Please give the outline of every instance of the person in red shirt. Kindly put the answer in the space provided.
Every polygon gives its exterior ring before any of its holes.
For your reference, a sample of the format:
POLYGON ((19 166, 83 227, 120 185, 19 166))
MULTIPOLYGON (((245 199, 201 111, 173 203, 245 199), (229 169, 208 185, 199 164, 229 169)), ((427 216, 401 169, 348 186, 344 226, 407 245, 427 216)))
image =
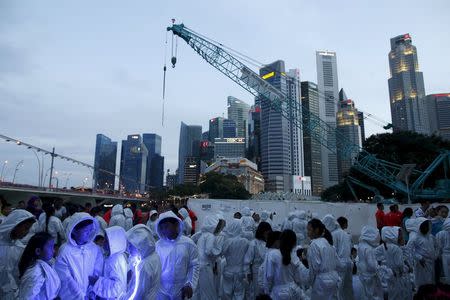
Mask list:
POLYGON ((106 213, 103 215, 103 219, 109 224, 111 217, 112 212, 112 208, 111 208, 109 209, 108 209, 106 213))
POLYGON ((402 224, 403 214, 399 209, 399 206, 396 204, 394 204, 394 213, 393 211, 394 217, 394 222, 395 226, 401 227, 402 224))
POLYGON ((385 215, 384 220, 384 225, 387 226, 396 226, 401 227, 402 218, 402 214, 398 209, 398 205, 393 205, 389 206, 390 212, 385 215))
POLYGON ((385 216, 384 210, 384 206, 382 203, 378 203, 377 206, 377 211, 375 215, 376 220, 377 224, 377 228, 381 231, 382 227, 383 229, 385 216))
POLYGON ((188 211, 190 219, 191 219, 192 227, 191 235, 192 233, 192 236, 195 232, 195 228, 196 228, 195 226, 196 222, 198 219, 195 213, 187 207, 187 205, 182 206, 188 211))
POLYGON ((133 225, 142 224, 144 224, 144 221, 141 209, 137 208, 137 204, 134 202, 133 201, 130 205, 131 209, 133 213, 133 225))

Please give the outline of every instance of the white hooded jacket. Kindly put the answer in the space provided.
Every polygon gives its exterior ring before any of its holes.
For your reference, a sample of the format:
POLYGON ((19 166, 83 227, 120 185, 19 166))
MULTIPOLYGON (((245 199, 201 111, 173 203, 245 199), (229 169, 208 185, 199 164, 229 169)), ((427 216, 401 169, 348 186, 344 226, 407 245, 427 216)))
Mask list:
POLYGON ((55 269, 61 280, 61 289, 59 295, 61 299, 68 300, 83 300, 87 295, 89 284, 88 277, 101 275, 103 267, 103 256, 99 247, 93 243, 95 236, 98 231, 98 224, 96 220, 87 213, 75 213, 72 216, 66 230, 67 242, 63 244, 59 251, 59 254, 56 260, 55 269), (90 234, 90 241, 83 245, 78 245, 71 235, 74 228, 77 224, 86 220, 93 220, 93 227, 90 234))
POLYGON ((443 280, 446 284, 450 284, 450 218, 448 218, 444 221, 443 226, 441 231, 437 233, 436 238, 436 242, 438 251, 438 255, 442 258, 442 267, 444 274, 444 280, 443 280))
POLYGON ((191 220, 189 216, 189 212, 184 208, 182 208, 179 210, 179 214, 182 216, 183 220, 182 221, 184 226, 183 227, 183 234, 189 236, 191 235, 192 231, 192 224, 191 220))
POLYGON ((109 255, 104 259, 103 275, 98 278, 93 288, 93 292, 99 297, 107 299, 120 299, 127 293, 127 278, 128 264, 125 252, 127 245, 126 233, 122 227, 118 226, 114 226, 106 229, 105 232, 109 248, 109 255))
POLYGON ((120 204, 116 204, 112 209, 110 222, 109 223, 109 227, 115 226, 119 226, 123 228, 125 228, 126 219, 124 215, 124 213, 123 206, 120 204))
POLYGON ((249 271, 249 266, 244 263, 244 258, 249 246, 249 242, 246 238, 242 237, 242 227, 241 223, 237 220, 234 219, 227 223, 225 230, 228 237, 224 243, 223 250, 223 254, 226 260, 226 263, 224 269, 224 273, 236 274, 234 273, 244 274, 249 271))
POLYGON ((54 270, 50 264, 42 260, 38 259, 34 265, 26 270, 21 279, 20 285, 19 296, 19 300, 43 300, 54 299, 57 297, 60 290, 61 284, 59 277, 55 270, 54 270))
POLYGON ((249 207, 244 207, 241 212, 242 212, 241 225, 242 223, 242 232, 243 236, 247 238, 249 240, 253 240, 256 227, 256 226, 255 222, 251 215, 251 211, 249 207))
POLYGON ((125 220, 125 228, 124 226, 125 231, 126 231, 130 230, 133 226, 133 213, 131 209, 130 208, 126 208, 122 211, 124 212, 125 220))
MULTIPOLYGON (((142 260, 138 266, 139 273, 139 280, 137 284, 137 290, 134 299, 138 300, 151 300, 156 299, 160 287, 161 273, 161 264, 160 259, 155 250, 155 241, 153 237, 153 234, 149 228, 142 224, 138 224, 126 232, 128 242, 134 246, 139 252, 142 260)), ((128 294, 132 293, 135 287, 136 274, 134 274, 134 281, 132 280, 130 285, 131 289, 128 294)), ((126 297, 128 300, 130 297, 126 297)))
POLYGON ((185 285, 190 285, 195 292, 197 286, 199 274, 198 253, 197 247, 191 239, 183 235, 183 223, 171 210, 160 215, 155 225, 158 234, 160 238, 156 244, 156 251, 160 257, 162 269, 161 278, 161 286, 160 293, 169 297, 177 299, 181 296, 181 290, 185 285), (179 227, 179 232, 177 237, 173 240, 168 239, 159 229, 159 223, 163 220, 169 218, 173 218, 177 220, 179 227))
POLYGON ((13 229, 19 224, 26 220, 35 218, 30 212, 20 209, 16 209, 11 212, 3 221, 0 225, 0 255, 2 262, 0 265, 0 299, 16 299, 19 283, 19 275, 18 264, 25 247, 20 240, 12 240, 10 236, 13 229))
POLYGON ((300 211, 295 211, 294 220, 293 218, 292 225, 292 230, 296 233, 297 239, 297 244, 299 245, 303 244, 306 238, 307 234, 307 229, 306 212, 303 210, 298 210, 300 211))
POLYGON ((63 242, 65 238, 65 234, 63 226, 61 221, 58 217, 54 216, 50 216, 48 223, 47 225, 46 222, 46 213, 44 212, 40 214, 38 221, 39 225, 39 229, 38 232, 48 232, 55 240, 55 244, 59 244, 63 242))

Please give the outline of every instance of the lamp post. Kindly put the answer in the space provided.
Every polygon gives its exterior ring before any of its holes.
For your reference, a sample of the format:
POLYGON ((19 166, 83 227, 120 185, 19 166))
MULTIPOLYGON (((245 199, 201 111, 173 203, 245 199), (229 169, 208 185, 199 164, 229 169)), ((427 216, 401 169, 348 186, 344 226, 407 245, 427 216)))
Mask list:
POLYGON ((86 183, 88 179, 88 177, 85 177, 83 180, 83 190, 85 187, 86 183))
POLYGON ((42 185, 42 181, 41 183, 42 177, 41 173, 42 175, 41 167, 43 168, 43 165, 41 166, 41 162, 37 153, 31 146, 28 146, 28 150, 29 149, 35 154, 38 164, 38 186, 41 187, 42 185))
POLYGON ((22 160, 18 162, 15 169, 12 182, 13 184, 15 181, 15 180, 17 172, 22 165, 23 167, 23 163, 24 161, 22 160))
POLYGON ((8 163, 8 162, 6 159, 3 164, 2 169, 0 175, 0 181, 4 181, 3 175, 4 173, 5 168, 8 163))
MULTIPOLYGON (((56 179, 56 189, 60 188, 59 187, 59 181, 58 177, 54 176, 53 175, 50 179, 50 184, 52 181, 52 179, 56 179)), ((56 171, 55 173, 57 173, 56 171)))
POLYGON ((65 184, 65 188, 67 188, 70 177, 72 174, 73 173, 65 173, 66 177, 65 184))

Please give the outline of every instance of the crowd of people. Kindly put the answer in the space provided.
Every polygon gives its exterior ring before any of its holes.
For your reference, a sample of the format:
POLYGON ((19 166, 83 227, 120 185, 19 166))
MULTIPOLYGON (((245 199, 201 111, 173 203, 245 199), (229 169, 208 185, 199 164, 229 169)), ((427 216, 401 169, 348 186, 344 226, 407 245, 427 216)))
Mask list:
POLYGON ((433 207, 426 201, 415 211, 406 207, 402 213, 396 204, 385 215, 383 205, 379 204, 375 215, 378 228, 367 225, 362 227, 358 242, 347 231, 350 219, 329 214, 320 219, 301 210, 293 210, 281 224, 275 224, 272 213, 267 211, 255 212, 246 207, 232 216, 209 214, 199 224, 195 213, 186 206, 178 208, 173 206, 167 211, 158 211, 158 207, 152 207, 148 214, 143 213, 134 202, 126 205, 118 204, 111 207, 86 205, 82 207, 58 200, 42 202, 37 196, 13 209, 2 199, 0 234, 0 299, 226 299, 337 299, 341 300, 364 299, 443 299, 450 296, 448 288, 450 283, 450 223, 447 206, 433 207))

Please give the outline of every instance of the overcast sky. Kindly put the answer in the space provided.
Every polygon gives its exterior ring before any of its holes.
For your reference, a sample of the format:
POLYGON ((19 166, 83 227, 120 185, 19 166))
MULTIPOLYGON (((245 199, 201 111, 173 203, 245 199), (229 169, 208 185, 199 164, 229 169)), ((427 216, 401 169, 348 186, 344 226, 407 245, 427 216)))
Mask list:
MULTIPOLYGON (((249 94, 210 66, 181 40, 178 46, 178 63, 176 69, 168 68, 167 79, 165 125, 161 124, 162 102, 162 81, 166 28, 172 18, 209 37, 265 63, 280 59, 285 60, 287 68, 300 68, 301 79, 317 82, 315 50, 337 51, 339 85, 361 110, 390 122, 390 116, 387 79, 389 75, 388 63, 389 39, 399 34, 411 33, 413 44, 417 47, 420 68, 424 75, 426 93, 450 92, 450 17, 450 0, 369 1, 301 0, 283 1, 250 0, 202 1, 113 1, 109 0, 45 1, 0 0, 0 134, 7 135, 47 149, 56 146, 56 152, 93 164, 96 133, 102 133, 119 142, 129 134, 140 133, 157 133, 163 137, 162 151, 165 158, 165 169, 176 171, 180 122, 203 125, 204 132, 211 117, 226 115, 226 98, 231 94, 253 105, 254 100, 249 94)), ((0 169, 6 159, 6 179, 11 180, 17 163, 23 159, 25 165, 16 173, 18 182, 37 184, 37 160, 33 153, 23 147, 0 141, 0 169)), ((72 176, 60 175, 60 185, 64 185, 68 176, 70 185, 81 185, 84 177, 91 177, 89 170, 56 160, 55 170, 72 176)), ((367 135, 384 131, 380 126, 367 122, 367 135)), ((50 166, 47 159, 45 169, 50 166)))

